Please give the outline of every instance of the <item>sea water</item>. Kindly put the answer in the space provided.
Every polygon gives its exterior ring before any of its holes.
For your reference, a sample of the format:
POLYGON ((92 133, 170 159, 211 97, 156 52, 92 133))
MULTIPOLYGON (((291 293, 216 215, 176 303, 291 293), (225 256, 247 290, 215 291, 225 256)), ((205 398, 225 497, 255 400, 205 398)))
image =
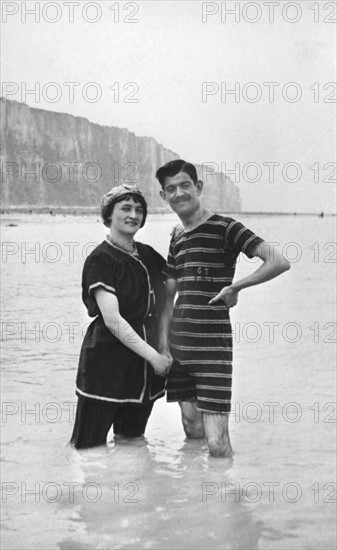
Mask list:
MULTIPOLYGON (((67 446, 72 430, 76 400, 74 391, 78 357, 83 335, 89 320, 81 300, 81 274, 84 258, 105 237, 106 229, 96 216, 31 215, 6 214, 2 221, 2 544, 4 549, 193 549, 335 549, 334 515, 336 498, 335 442, 336 426, 335 383, 335 344, 336 340, 335 293, 336 243, 334 218, 309 216, 237 216, 241 221, 270 243, 279 243, 278 247, 291 262, 292 269, 274 281, 241 291, 237 306, 231 310, 234 341, 233 408, 230 420, 230 433, 235 454, 232 459, 211 458, 203 440, 186 440, 182 429, 178 405, 157 400, 144 440, 115 442, 110 434, 107 446, 78 452, 67 446)), ((173 215, 151 216, 136 238, 151 245, 166 256, 172 227, 178 222, 173 215)), ((235 278, 242 277, 258 267, 259 263, 240 255, 235 278)))

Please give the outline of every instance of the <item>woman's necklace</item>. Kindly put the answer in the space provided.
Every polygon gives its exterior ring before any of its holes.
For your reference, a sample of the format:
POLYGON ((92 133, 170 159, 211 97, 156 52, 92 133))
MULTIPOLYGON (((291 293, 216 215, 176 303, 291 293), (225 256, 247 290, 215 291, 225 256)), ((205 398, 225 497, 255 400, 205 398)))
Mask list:
POLYGON ((108 233, 107 237, 108 241, 113 245, 118 248, 132 255, 136 256, 138 252, 137 251, 137 247, 135 242, 130 243, 126 243, 121 241, 114 241, 108 233))

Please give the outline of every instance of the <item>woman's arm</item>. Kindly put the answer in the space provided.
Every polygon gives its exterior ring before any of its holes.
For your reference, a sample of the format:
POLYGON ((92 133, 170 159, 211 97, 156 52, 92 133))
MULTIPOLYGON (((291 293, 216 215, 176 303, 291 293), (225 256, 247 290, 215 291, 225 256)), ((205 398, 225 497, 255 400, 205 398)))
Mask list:
POLYGON ((143 358, 150 363, 158 375, 165 376, 170 363, 167 356, 161 355, 136 333, 129 323, 120 315, 118 299, 115 295, 105 290, 99 286, 95 291, 95 298, 103 317, 104 323, 114 336, 124 344, 128 348, 143 358))

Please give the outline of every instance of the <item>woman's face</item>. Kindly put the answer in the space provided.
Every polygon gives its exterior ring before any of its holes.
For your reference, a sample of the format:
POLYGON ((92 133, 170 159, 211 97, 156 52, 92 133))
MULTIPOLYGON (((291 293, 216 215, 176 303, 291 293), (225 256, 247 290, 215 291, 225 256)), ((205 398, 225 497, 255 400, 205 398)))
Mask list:
POLYGON ((131 196, 130 198, 116 203, 111 214, 111 224, 110 229, 114 233, 127 235, 129 237, 134 235, 138 231, 143 220, 144 212, 142 205, 138 202, 135 202, 131 196))

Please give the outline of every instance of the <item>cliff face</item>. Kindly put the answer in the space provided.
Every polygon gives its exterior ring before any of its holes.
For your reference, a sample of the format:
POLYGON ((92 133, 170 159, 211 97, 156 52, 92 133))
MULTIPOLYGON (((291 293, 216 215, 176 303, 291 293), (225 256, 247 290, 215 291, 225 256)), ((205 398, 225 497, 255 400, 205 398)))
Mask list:
MULTIPOLYGON (((86 119, 70 115, 31 108, 21 103, 1 100, 1 130, 2 140, 1 163, 1 200, 3 206, 98 206, 102 195, 114 185, 121 183, 138 183, 145 195, 150 208, 162 208, 164 204, 159 196, 159 185, 154 175, 157 168, 169 160, 179 158, 178 155, 158 144, 152 137, 137 137, 126 129, 96 125, 86 119)), ((225 182, 221 174, 216 173, 206 178, 204 201, 211 210, 237 212, 241 209, 239 190, 228 177, 225 182)), ((202 168, 197 166, 198 172, 201 178, 202 168)))

